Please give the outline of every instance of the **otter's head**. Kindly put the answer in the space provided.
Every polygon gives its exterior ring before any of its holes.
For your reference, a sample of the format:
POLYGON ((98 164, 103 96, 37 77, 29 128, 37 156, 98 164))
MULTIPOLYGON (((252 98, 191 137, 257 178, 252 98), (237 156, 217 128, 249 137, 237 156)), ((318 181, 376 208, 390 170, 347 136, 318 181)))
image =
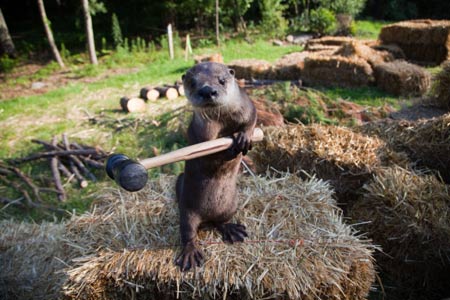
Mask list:
POLYGON ((234 70, 230 69, 225 65, 217 63, 206 62, 198 64, 187 71, 182 77, 186 96, 191 103, 196 108, 205 109, 217 107, 226 107, 230 108, 235 107, 240 98, 235 96, 239 91, 234 76, 234 70))

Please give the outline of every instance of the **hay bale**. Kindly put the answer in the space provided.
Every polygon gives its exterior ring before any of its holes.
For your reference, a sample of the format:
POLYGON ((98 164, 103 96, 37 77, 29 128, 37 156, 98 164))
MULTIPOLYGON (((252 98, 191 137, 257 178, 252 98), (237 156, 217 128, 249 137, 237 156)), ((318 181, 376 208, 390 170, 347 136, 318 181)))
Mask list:
POLYGON ((311 39, 307 41, 306 47, 319 45, 336 46, 341 46, 344 44, 349 43, 355 40, 355 39, 351 37, 339 36, 326 36, 321 38, 311 39))
POLYGON ((156 293, 146 298, 157 298, 161 295, 171 298, 178 296, 185 298, 222 298, 229 294, 238 299, 249 299, 284 295, 291 299, 316 299, 321 296, 330 299, 362 299, 367 296, 374 274, 371 256, 372 247, 357 239, 350 228, 343 224, 341 216, 332 197, 332 192, 325 182, 314 179, 305 182, 295 176, 286 175, 277 179, 241 178, 239 185, 241 206, 235 218, 247 226, 250 237, 247 243, 224 245, 218 233, 211 231, 203 232, 199 238, 207 259, 203 268, 194 273, 181 274, 173 262, 179 250, 178 224, 177 204, 153 193, 150 197, 144 192, 137 195, 130 194, 122 195, 122 199, 116 194, 105 195, 109 204, 99 210, 71 222, 71 240, 91 250, 96 255, 89 256, 77 266, 68 270, 69 279, 64 288, 67 298, 101 299, 121 299, 130 294, 145 298, 146 293, 156 293), (105 251, 96 252, 100 244, 105 251))
POLYGON ((239 79, 248 79, 246 80, 255 79, 273 79, 273 72, 271 63, 264 60, 252 59, 241 59, 232 61, 227 65, 231 68, 235 70, 235 77, 239 79))
POLYGON ((394 44, 377 44, 370 46, 374 49, 378 51, 386 51, 391 54, 394 58, 395 59, 405 59, 406 57, 402 49, 398 46, 394 44))
MULTIPOLYGON (((273 68, 274 72, 274 79, 281 80, 297 80, 302 78, 302 74, 304 67, 304 62, 307 57, 313 54, 312 52, 308 51, 303 51, 301 52, 296 52, 285 55, 276 61, 273 68)), ((324 56, 331 55, 332 51, 327 50, 323 51, 314 52, 314 55, 324 56)))
POLYGON ((292 172, 305 171, 311 174, 316 174, 319 178, 330 181, 336 191, 337 195, 342 202, 353 201, 351 195, 369 179, 376 168, 394 163, 408 165, 404 155, 392 151, 382 140, 353 132, 347 128, 314 124, 309 126, 297 125, 291 125, 280 128, 265 128, 265 139, 260 143, 254 145, 255 150, 250 153, 258 172, 265 172, 269 167, 282 171, 288 170, 292 172))
POLYGON ((446 109, 450 109, 450 61, 443 64, 442 69, 433 79, 432 92, 432 96, 435 103, 440 107, 446 109))
MULTIPOLYGON (((49 243, 44 249, 29 243, 30 247, 23 247, 19 257, 14 251, 8 252, 14 259, 7 261, 11 266, 11 270, 27 270, 25 257, 42 256, 52 256, 52 249, 67 265, 64 273, 53 272, 54 288, 64 292, 66 299, 187 299, 195 298, 222 299, 228 296, 237 299, 252 299, 284 297, 291 299, 365 299, 375 276, 372 255, 374 248, 368 241, 359 239, 351 227, 344 224, 341 212, 336 206, 332 190, 328 184, 314 178, 304 181, 296 176, 286 174, 279 178, 260 178, 242 177, 239 181, 240 208, 235 218, 246 225, 250 236, 247 242, 233 245, 224 244, 216 231, 201 231, 199 237, 206 259, 204 267, 194 272, 182 274, 173 262, 180 250, 179 241, 178 211, 174 196, 175 177, 163 177, 150 181, 145 189, 137 193, 128 193, 114 189, 104 190, 92 211, 73 218, 60 226, 64 232, 55 232, 52 237, 57 243, 49 243), (61 281, 67 277, 67 281, 61 287, 61 281), (43 254, 42 250, 51 252, 43 254)), ((42 245, 49 239, 27 238, 27 242, 32 241, 42 245)), ((21 237, 18 232, 8 235, 14 241, 21 237)), ((31 282, 33 289, 46 288, 31 282)), ((3 230, 0 236, 0 244, 5 241, 3 230)), ((39 262, 45 267, 51 260, 39 262)), ((6 272, 1 272, 0 278, 4 278, 6 272)), ((1 292, 7 287, 0 285, 1 292)))
POLYGON ((420 166, 424 166, 430 169, 438 171, 445 182, 450 183, 450 113, 440 117, 428 120, 420 120, 416 122, 392 120, 384 120, 365 124, 359 128, 360 132, 371 135, 375 135, 383 140, 393 149, 397 151, 403 151, 408 154, 411 160, 416 162, 420 166))
POLYGON ((210 54, 198 55, 194 56, 194 63, 197 64, 204 62, 210 62, 223 63, 223 57, 221 53, 212 53, 214 54, 210 54))
POLYGON ((377 65, 374 67, 376 82, 378 87, 383 90, 398 96, 421 96, 427 92, 431 83, 431 74, 425 69, 421 67, 402 60, 397 60, 377 65))
POLYGON ((61 295, 61 287, 66 277, 56 273, 67 266, 60 259, 64 260, 67 256, 68 250, 59 239, 63 234, 64 230, 64 224, 45 223, 39 224, 17 223, 13 221, 8 220, 0 222, 1 233, 0 238, 0 299, 33 299, 37 300, 52 299, 58 299, 61 295))
POLYGON ((305 83, 311 85, 339 86, 350 87, 366 86, 374 81, 372 68, 365 60, 357 57, 350 57, 350 58, 339 56, 324 57, 324 56, 313 55, 306 58, 304 62, 303 78, 305 83))
POLYGON ((332 54, 345 57, 357 57, 361 58, 365 60, 373 67, 374 67, 385 62, 394 60, 394 58, 389 52, 385 51, 378 51, 358 41, 353 41, 344 44, 336 51, 332 54))
POLYGON ((396 44, 402 49, 408 60, 412 60, 430 64, 439 64, 446 60, 450 59, 450 20, 444 20, 440 21, 436 20, 414 20, 410 21, 405 21, 392 24, 382 27, 379 38, 383 44, 396 44))
POLYGON ((383 251, 389 255, 380 255, 377 261, 383 271, 390 279, 394 280, 395 289, 391 289, 391 294, 386 295, 390 298, 394 295, 400 296, 404 299, 416 299, 420 297, 427 299, 442 299, 448 296, 450 292, 450 287, 448 283, 450 279, 450 219, 449 213, 450 201, 449 186, 442 183, 432 175, 418 174, 397 166, 377 171, 377 175, 363 188, 364 192, 361 198, 349 208, 349 214, 354 222, 362 224, 360 230, 367 232, 374 242, 382 246, 383 251))
POLYGON ((312 45, 307 45, 305 48, 306 51, 311 52, 322 52, 326 51, 330 52, 334 52, 340 47, 336 45, 326 45, 318 44, 314 44, 312 45))

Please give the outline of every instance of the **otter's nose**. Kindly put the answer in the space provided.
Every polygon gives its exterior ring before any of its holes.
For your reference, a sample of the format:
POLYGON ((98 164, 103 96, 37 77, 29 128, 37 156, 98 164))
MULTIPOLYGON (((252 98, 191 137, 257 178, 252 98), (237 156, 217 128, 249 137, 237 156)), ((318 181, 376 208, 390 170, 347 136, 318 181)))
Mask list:
POLYGON ((218 95, 218 91, 215 89, 209 86, 203 86, 198 92, 199 95, 205 99, 215 99, 218 95))

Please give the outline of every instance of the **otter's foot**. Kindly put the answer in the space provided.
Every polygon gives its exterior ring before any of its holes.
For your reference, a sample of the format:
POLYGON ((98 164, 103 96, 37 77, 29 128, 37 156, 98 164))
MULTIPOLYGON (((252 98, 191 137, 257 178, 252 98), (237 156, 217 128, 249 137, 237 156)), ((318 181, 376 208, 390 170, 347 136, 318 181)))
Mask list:
POLYGON ((189 269, 197 267, 200 267, 203 263, 204 256, 201 250, 200 250, 196 247, 195 243, 189 243, 184 246, 184 247, 182 251, 176 260, 176 266, 177 264, 180 268, 182 272, 188 271, 189 269))
POLYGON ((241 131, 237 135, 233 137, 233 143, 229 150, 230 151, 232 155, 237 156, 241 151, 243 155, 246 155, 248 151, 252 149, 251 137, 248 136, 245 132, 241 131))
POLYGON ((222 235, 224 241, 229 243, 242 242, 244 241, 245 237, 248 237, 245 226, 240 224, 225 223, 227 224, 222 224, 217 226, 217 228, 220 232, 222 235))

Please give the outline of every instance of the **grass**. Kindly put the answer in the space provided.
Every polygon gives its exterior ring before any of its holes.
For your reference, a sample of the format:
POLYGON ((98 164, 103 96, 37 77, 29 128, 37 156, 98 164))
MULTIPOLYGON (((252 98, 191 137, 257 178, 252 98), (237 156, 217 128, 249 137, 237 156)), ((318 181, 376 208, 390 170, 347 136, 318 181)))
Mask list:
POLYGON ((377 39, 382 27, 392 22, 383 21, 365 20, 357 20, 355 21, 356 33, 356 37, 362 39, 377 39))
MULTIPOLYGON (((86 65, 84 56, 76 55, 67 58, 68 66, 68 76, 75 78, 70 83, 43 94, 4 100, 0 102, 0 160, 27 155, 39 149, 38 145, 32 143, 31 139, 50 140, 52 136, 59 136, 66 132, 71 140, 90 145, 97 145, 107 151, 122 153, 134 158, 144 158, 176 149, 186 145, 184 134, 189 118, 185 108, 185 98, 180 98, 174 101, 163 100, 152 103, 147 113, 127 114, 119 111, 119 98, 125 95, 137 96, 142 86, 170 83, 180 79, 182 74, 192 65, 192 59, 184 60, 182 50, 178 48, 176 58, 171 62, 165 49, 158 51, 153 48, 145 51, 120 50, 106 53, 100 60, 99 66, 86 65), (115 75, 113 71, 124 70, 115 75)), ((270 42, 256 39, 253 43, 232 40, 224 42, 221 49, 208 47, 194 49, 195 54, 222 52, 225 62, 235 59, 246 58, 264 59, 271 62, 288 53, 302 50, 299 46, 274 47, 270 42)), ((324 89, 323 94, 332 99, 342 98, 362 104, 373 106, 385 104, 396 104, 396 99, 370 88, 365 89, 324 89)), ((116 185, 99 172, 100 183, 92 184, 86 189, 80 189, 74 184, 66 185, 70 196, 67 202, 57 206, 82 213, 95 198, 95 192, 101 186, 114 186, 116 185)), ((52 62, 27 78, 15 77, 14 81, 28 83, 35 80, 49 81, 59 71, 52 62)), ((48 213, 32 211, 24 212, 10 208, 6 210, 0 209, 0 218, 14 216, 20 219, 27 218, 37 220, 48 217, 48 213)), ((47 177, 51 176, 45 161, 39 164, 27 164, 20 167, 26 174, 42 174, 47 177)), ((151 170, 149 173, 151 177, 158 176, 161 172, 176 174, 182 170, 184 163, 178 163, 151 170)), ((4 186, 0 186, 0 192, 7 196, 18 197, 17 193, 4 186)), ((323 119, 323 115, 313 115, 317 110, 303 112, 315 119, 323 119)), ((55 203, 49 194, 44 201, 55 203)))

